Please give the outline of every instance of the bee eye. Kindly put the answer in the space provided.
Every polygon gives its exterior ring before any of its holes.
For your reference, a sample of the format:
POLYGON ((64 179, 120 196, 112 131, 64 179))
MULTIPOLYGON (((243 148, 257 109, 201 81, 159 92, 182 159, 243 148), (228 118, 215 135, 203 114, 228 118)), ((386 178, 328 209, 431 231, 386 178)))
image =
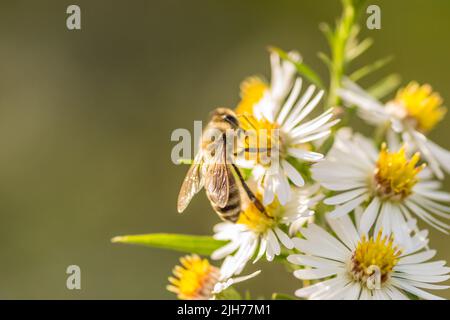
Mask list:
POLYGON ((238 121, 234 116, 230 115, 226 115, 222 118, 226 121, 234 126, 238 127, 239 126, 238 121))

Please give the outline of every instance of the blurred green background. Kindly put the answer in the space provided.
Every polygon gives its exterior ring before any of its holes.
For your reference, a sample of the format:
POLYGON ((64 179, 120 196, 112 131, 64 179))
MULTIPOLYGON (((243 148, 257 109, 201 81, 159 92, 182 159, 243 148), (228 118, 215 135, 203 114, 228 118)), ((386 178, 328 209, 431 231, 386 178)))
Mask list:
MULTIPOLYGON (((300 50, 307 62, 326 77, 326 70, 315 55, 318 50, 327 50, 325 41, 317 28, 320 21, 332 22, 341 12, 338 0, 276 1, 211 0, 119 1, 1 1, 0 9, 0 298, 13 299, 123 298, 127 299, 174 298, 165 289, 167 278, 180 254, 155 249, 111 244, 109 239, 116 235, 155 232, 178 232, 207 235, 217 221, 204 195, 196 197, 184 215, 176 213, 176 198, 187 168, 172 164, 170 134, 176 128, 192 128, 194 120, 205 119, 210 110, 218 106, 236 106, 239 84, 244 77, 254 74, 270 75, 266 45, 300 50), (67 31, 65 23, 67 6, 76 2, 82 9, 82 31, 67 31), (66 266, 78 264, 82 271, 82 291, 66 290, 66 266)), ((361 64, 393 53, 397 59, 370 81, 394 71, 400 72, 406 82, 413 79, 432 84, 448 102, 450 98, 449 54, 450 4, 448 0, 369 1, 382 7, 382 30, 376 31, 362 30, 376 40, 374 48, 360 60, 361 64)), ((279 265, 264 265, 264 276, 247 284, 255 296, 269 296, 272 291, 291 293, 300 284, 279 265)), ((450 260, 449 237, 432 230, 431 245, 439 250, 439 258, 450 260)), ((431 133, 431 138, 450 150, 450 116, 431 133)))

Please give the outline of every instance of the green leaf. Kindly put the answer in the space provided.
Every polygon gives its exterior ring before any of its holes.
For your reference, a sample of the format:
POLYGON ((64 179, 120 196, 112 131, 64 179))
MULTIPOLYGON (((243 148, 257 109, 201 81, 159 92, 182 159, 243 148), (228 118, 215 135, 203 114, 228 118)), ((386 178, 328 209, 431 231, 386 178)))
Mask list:
POLYGON ((121 243, 137 245, 171 250, 188 253, 193 253, 201 255, 211 255, 213 252, 227 243, 227 241, 216 240, 209 236, 201 236, 177 234, 155 233, 157 234, 131 235, 120 236, 114 237, 111 241, 114 243, 121 243))
POLYGON ((371 73, 380 69, 389 63, 393 60, 393 56, 388 56, 388 57, 381 59, 378 60, 371 64, 365 66, 357 70, 350 75, 350 79, 354 82, 356 82, 363 78, 371 73))
POLYGON ((273 293, 272 296, 272 300, 299 300, 295 297, 287 294, 279 293, 273 293))
POLYGON ((219 300, 242 300, 242 298, 239 292, 232 287, 227 288, 227 289, 216 295, 216 299, 219 300))
POLYGON ((342 1, 345 7, 346 6, 350 6, 354 7, 355 11, 360 11, 363 7, 364 3, 365 5, 366 0, 344 0, 342 1))
POLYGON ((319 28, 322 32, 324 35, 330 47, 333 47, 334 39, 334 34, 332 30, 328 24, 323 22, 319 24, 319 28))
POLYGON ((350 49, 346 52, 346 59, 347 61, 351 61, 355 59, 366 51, 372 46, 373 42, 374 41, 370 38, 366 38, 355 46, 350 49))
POLYGON ((315 71, 314 71, 304 63, 295 61, 289 57, 288 53, 279 48, 273 47, 269 47, 270 51, 276 52, 280 57, 281 59, 286 60, 292 63, 296 68, 298 73, 302 75, 315 85, 322 89, 324 88, 324 86, 320 78, 315 71))
POLYGON ((329 57, 324 53, 323 52, 319 52, 318 54, 319 60, 320 58, 329 69, 333 68, 332 67, 332 63, 329 57))
POLYGON ((392 92, 400 85, 401 81, 401 77, 397 74, 392 74, 384 78, 368 89, 369 94, 370 94, 377 99, 381 99, 383 98, 392 92))

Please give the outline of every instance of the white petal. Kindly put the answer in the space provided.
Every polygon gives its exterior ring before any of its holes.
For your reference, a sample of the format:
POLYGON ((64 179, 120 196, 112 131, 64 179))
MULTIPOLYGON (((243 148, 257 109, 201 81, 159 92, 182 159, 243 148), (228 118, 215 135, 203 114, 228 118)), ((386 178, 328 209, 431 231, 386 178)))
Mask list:
POLYGON ((427 198, 434 200, 445 202, 450 202, 450 193, 439 191, 429 190, 419 189, 415 189, 416 192, 421 195, 427 198))
POLYGON ((400 291, 393 286, 394 285, 390 285, 385 288, 385 290, 386 294, 393 300, 409 300, 409 298, 400 291))
POLYGON ((422 205, 424 207, 428 209, 437 215, 446 218, 450 217, 450 206, 448 206, 442 205, 432 200, 430 200, 421 196, 417 194, 413 194, 408 198, 412 201, 418 205, 422 205))
POLYGON ((283 127, 286 131, 290 131, 295 125, 295 119, 309 100, 312 96, 315 90, 315 86, 314 85, 310 85, 292 110, 291 114, 289 116, 286 120, 283 127))
POLYGON ((240 242, 238 241, 231 241, 231 242, 214 251, 211 255, 211 259, 215 260, 219 260, 231 254, 235 251, 237 250, 240 245, 240 242))
MULTIPOLYGON (((337 119, 333 120, 316 129, 309 132, 308 132, 307 136, 309 136, 325 132, 330 131, 331 128, 341 121, 340 119, 337 119)), ((292 140, 294 144, 299 143, 298 141, 302 141, 296 139, 306 139, 307 137, 302 138, 300 137, 292 140)))
POLYGON ((420 282, 437 283, 447 281, 450 277, 449 275, 419 275, 413 274, 397 273, 393 273, 391 278, 400 279, 404 279, 416 281, 420 282))
POLYGON ((390 213, 392 205, 387 201, 381 203, 381 206, 379 215, 375 226, 374 233, 374 234, 378 234, 381 230, 382 231, 382 235, 385 236, 389 235, 391 230, 391 220, 390 222, 391 217, 390 213))
POLYGON ((390 297, 384 292, 383 288, 380 290, 373 290, 373 300, 390 300, 390 297))
POLYGON ((291 109, 301 90, 302 84, 302 78, 298 77, 295 82, 292 90, 289 96, 280 113, 277 118, 277 123, 281 125, 285 121, 286 117, 291 109))
MULTIPOLYGON (((357 188, 363 187, 367 184, 365 182, 355 181, 342 181, 342 180, 338 182, 321 182, 321 185, 327 189, 335 191, 343 191, 352 189, 357 188)), ((315 178, 315 180, 319 180, 317 179, 315 178)))
POLYGON ((326 160, 322 162, 317 164, 313 168, 313 175, 315 179, 321 182, 338 182, 354 181, 363 182, 368 185, 367 180, 368 175, 367 170, 362 170, 358 168, 349 166, 346 164, 341 163, 337 163, 333 161, 328 161, 326 160))
POLYGON ((313 141, 322 139, 323 138, 331 134, 331 130, 327 130, 325 131, 324 131, 307 136, 302 138, 294 139, 292 141, 293 144, 302 144, 313 141))
POLYGON ((326 259, 318 257, 310 256, 299 254, 288 255, 287 259, 289 262, 297 265, 306 266, 317 268, 329 269, 337 267, 341 267, 343 266, 342 262, 326 259))
POLYGON ((445 290, 449 288, 450 286, 444 285, 438 285, 427 283, 420 282, 404 279, 401 280, 418 288, 434 290, 445 290))
POLYGON ((362 300, 372 300, 372 296, 369 290, 365 288, 362 288, 361 294, 359 299, 362 300))
POLYGON ((414 235, 411 240, 411 247, 405 248, 404 253, 404 255, 406 255, 417 252, 421 250, 427 246, 429 242, 428 235, 428 230, 421 230, 414 235))
POLYGON ((347 214, 353 210, 363 202, 364 202, 367 197, 367 195, 363 195, 359 197, 342 205, 337 207, 331 212, 327 215, 331 218, 337 218, 347 214))
POLYGON ((268 247, 271 247, 273 250, 273 252, 275 255, 279 255, 280 253, 280 246, 278 240, 275 235, 273 231, 270 229, 267 230, 268 247))
POLYGON ((275 195, 273 188, 273 181, 272 176, 268 175, 266 175, 265 178, 266 181, 265 182, 263 197, 263 204, 266 206, 270 204, 274 201, 275 195))
POLYGON ((445 275, 450 272, 450 268, 444 267, 446 261, 437 261, 433 262, 423 263, 417 264, 413 264, 397 265, 394 269, 395 271, 407 273, 417 275, 445 275))
POLYGON ((428 300, 442 300, 444 299, 419 289, 400 279, 391 279, 392 283, 396 286, 419 297, 428 300))
POLYGON ((303 228, 301 231, 302 235, 309 240, 328 245, 332 247, 342 255, 346 255, 349 251, 344 245, 333 236, 322 228, 315 224, 310 224, 308 228, 303 228))
POLYGON ((284 246, 288 249, 292 249, 294 246, 293 242, 292 241, 289 237, 289 236, 284 233, 280 228, 276 227, 275 230, 275 232, 278 238, 284 246))
POLYGON ((285 160, 282 160, 282 165, 285 172, 289 178, 296 186, 300 187, 304 186, 305 182, 301 175, 290 163, 285 160))
POLYGON ((368 233, 376 219, 380 207, 380 203, 377 197, 374 197, 374 198, 364 212, 361 218, 360 225, 360 230, 362 234, 368 234, 368 233))
POLYGON ((307 254, 322 257, 339 261, 343 262, 347 260, 348 256, 347 254, 343 254, 337 251, 334 247, 301 239, 297 238, 293 238, 292 240, 296 249, 307 254))
POLYGON ((441 181, 433 180, 422 180, 422 179, 414 186, 413 191, 416 190, 420 189, 421 190, 426 190, 431 191, 434 189, 438 189, 442 187, 442 183, 441 181))
POLYGON ((331 108, 319 116, 303 124, 292 130, 291 134, 290 134, 292 138, 296 138, 303 137, 310 133, 320 129, 323 126, 333 117, 333 109, 331 108))
POLYGON ((422 208, 411 201, 406 201, 406 206, 413 212, 418 216, 431 225, 444 233, 448 234, 448 229, 450 229, 450 225, 447 224, 441 221, 440 221, 433 216, 428 213, 423 209, 422 208))
POLYGON ((273 260, 275 256, 275 254, 273 248, 270 244, 268 238, 267 240, 266 257, 267 261, 273 261, 273 260))
POLYGON ((254 277, 255 277, 261 273, 261 270, 259 270, 255 272, 246 276, 237 277, 233 279, 233 284, 245 281, 254 277))
POLYGON ((360 240, 360 237, 353 223, 348 215, 338 218, 333 219, 327 217, 327 221, 330 226, 339 238, 350 250, 353 250, 357 245, 360 240))
POLYGON ((323 268, 319 269, 303 269, 294 271, 294 276, 300 279, 305 280, 312 280, 324 278, 334 275, 338 272, 341 271, 337 268, 323 268))
POLYGON ((361 189, 352 190, 347 192, 341 193, 335 196, 328 198, 324 200, 324 203, 328 205, 336 205, 344 203, 349 201, 359 196, 367 191, 367 189, 363 188, 359 188, 361 189))
POLYGON ((423 252, 403 257, 399 260, 398 265, 415 263, 419 263, 430 260, 432 258, 436 255, 436 250, 428 250, 423 252))
POLYGON ((350 283, 344 292, 341 292, 342 296, 343 296, 343 300, 358 300, 361 290, 362 289, 360 284, 357 282, 352 282, 354 283, 350 283))
POLYGON ((304 150, 296 148, 289 148, 288 151, 289 154, 294 157, 305 161, 314 162, 322 160, 324 156, 322 154, 314 152, 304 150))
POLYGON ((266 253, 267 243, 267 241, 265 237, 263 237, 260 242, 260 245, 258 253, 256 258, 255 259, 253 263, 255 263, 260 260, 262 256, 266 253))
POLYGON ((363 109, 371 114, 377 122, 381 123, 388 120, 388 116, 383 105, 379 102, 374 99, 362 90, 356 88, 356 86, 353 82, 352 84, 348 81, 345 86, 351 90, 343 89, 339 89, 338 94, 341 98, 349 104, 355 105, 363 109))
POLYGON ((290 199, 291 195, 291 188, 289 184, 288 179, 280 171, 275 181, 275 192, 281 205, 285 206, 290 199))
POLYGON ((295 295, 299 297, 306 298, 310 297, 312 295, 317 295, 323 293, 325 293, 332 290, 337 286, 335 285, 342 285, 343 287, 343 281, 340 277, 336 277, 336 278, 331 279, 320 282, 310 286, 305 287, 296 291, 295 295))
POLYGON ((450 152, 441 147, 429 140, 427 140, 426 144, 439 163, 444 169, 447 173, 450 173, 450 152))
POLYGON ((420 151, 422 156, 426 161, 431 171, 435 174, 438 179, 443 180, 444 178, 444 174, 436 157, 434 153, 430 148, 429 142, 425 135, 415 130, 411 130, 410 132, 406 132, 402 134, 404 141, 411 141, 411 144, 416 145, 420 151))
POLYGON ((297 117, 289 119, 289 123, 290 124, 286 123, 287 127, 287 131, 291 130, 292 128, 296 126, 306 117, 311 113, 320 101, 324 95, 324 91, 322 90, 317 93, 317 94, 305 107, 300 113, 297 117))

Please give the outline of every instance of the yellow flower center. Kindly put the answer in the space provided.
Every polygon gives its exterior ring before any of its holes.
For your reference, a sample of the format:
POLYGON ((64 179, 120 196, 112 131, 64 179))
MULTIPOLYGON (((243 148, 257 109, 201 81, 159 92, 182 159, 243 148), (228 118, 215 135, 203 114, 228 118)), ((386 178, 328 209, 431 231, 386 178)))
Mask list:
POLYGON ((181 266, 176 266, 173 270, 174 277, 169 277, 170 285, 167 286, 167 289, 172 292, 176 293, 179 299, 188 300, 203 300, 211 298, 213 289, 219 278, 219 269, 211 265, 207 259, 202 259, 196 255, 189 255, 184 257, 180 258, 181 266))
POLYGON ((258 119, 254 116, 249 114, 238 115, 241 127, 244 131, 243 144, 245 160, 252 161, 265 166, 269 166, 272 164, 272 160, 278 161, 278 156, 280 156, 280 152, 283 152, 282 148, 283 144, 283 139, 279 125, 277 123, 273 123, 264 118, 258 119))
POLYGON ((421 86, 415 82, 411 82, 408 86, 399 90, 394 101, 394 104, 403 107, 406 114, 406 119, 411 121, 417 129, 423 132, 427 132, 434 128, 437 123, 442 120, 446 112, 446 108, 441 106, 443 101, 440 95, 432 90, 431 86, 427 84, 421 86))
POLYGON ((365 235, 362 237, 355 250, 351 259, 350 268, 351 275, 354 279, 363 283, 371 290, 380 288, 383 283, 389 279, 390 274, 397 263, 398 263, 401 252, 397 247, 393 245, 393 238, 382 237, 382 232, 380 231, 375 240, 372 236, 368 240, 365 235))
POLYGON ((409 160, 406 158, 404 146, 398 152, 390 153, 385 144, 383 144, 382 147, 377 164, 374 177, 375 183, 375 190, 378 196, 395 200, 401 200, 410 195, 414 186, 418 181, 417 174, 424 168, 425 164, 416 167, 416 165, 420 159, 419 153, 417 153, 409 160))
MULTIPOLYGON (((262 212, 251 202, 248 205, 241 213, 237 223, 246 225, 250 229, 260 234, 264 234, 267 230, 273 227, 276 223, 276 219, 280 211, 281 206, 277 200, 274 200, 271 204, 265 207, 267 215, 262 212)), ((257 198, 260 199, 262 198, 258 193, 257 198)))
POLYGON ((255 104, 259 102, 268 88, 267 84, 258 77, 251 77, 244 80, 241 84, 240 88, 240 92, 241 100, 236 109, 236 114, 253 114, 253 108, 255 104))

